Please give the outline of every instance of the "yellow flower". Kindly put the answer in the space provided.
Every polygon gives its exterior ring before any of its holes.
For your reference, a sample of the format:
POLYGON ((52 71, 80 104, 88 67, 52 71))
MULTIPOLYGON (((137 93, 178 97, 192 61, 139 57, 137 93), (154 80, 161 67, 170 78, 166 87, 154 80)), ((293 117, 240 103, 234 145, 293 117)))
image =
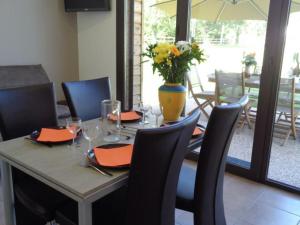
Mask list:
POLYGON ((166 60, 168 56, 167 54, 159 54, 154 57, 154 62, 159 64, 163 62, 165 61, 163 60, 166 60))
POLYGON ((172 46, 171 51, 175 56, 180 56, 181 53, 180 52, 177 48, 176 46, 172 46))
POLYGON ((166 43, 161 43, 159 44, 154 48, 154 52, 158 54, 169 54, 169 53, 171 49, 171 48, 170 44, 166 43))
POLYGON ((195 49, 199 48, 199 47, 195 42, 193 43, 192 44, 192 48, 195 49))

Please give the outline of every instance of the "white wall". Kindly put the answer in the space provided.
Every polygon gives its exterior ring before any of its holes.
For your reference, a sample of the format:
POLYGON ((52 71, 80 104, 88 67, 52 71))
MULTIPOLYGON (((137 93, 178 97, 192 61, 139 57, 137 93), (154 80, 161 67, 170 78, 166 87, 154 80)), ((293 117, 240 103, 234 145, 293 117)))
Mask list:
POLYGON ((111 80, 112 93, 113 97, 116 96, 116 26, 116 0, 111 1, 112 6, 112 10, 107 12, 85 12, 77 14, 78 30, 79 65, 79 77, 81 80, 92 79, 107 76, 109 76, 111 80))
POLYGON ((78 56, 77 27, 76 14, 64 13, 64 0, 0 0, 0 65, 15 65, 38 64, 42 64, 51 80, 55 82, 57 91, 58 98, 62 98, 61 81, 78 80, 79 75, 78 70, 78 56))

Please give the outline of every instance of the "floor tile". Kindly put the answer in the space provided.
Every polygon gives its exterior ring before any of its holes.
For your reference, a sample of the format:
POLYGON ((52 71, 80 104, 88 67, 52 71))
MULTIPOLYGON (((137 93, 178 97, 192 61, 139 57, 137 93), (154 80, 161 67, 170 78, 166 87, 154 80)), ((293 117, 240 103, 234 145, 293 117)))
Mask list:
POLYGON ((271 188, 267 190, 259 197, 258 202, 261 202, 282 210, 289 212, 296 215, 300 216, 300 196, 295 194, 291 194, 291 193, 279 190, 274 188, 271 188))
POLYGON ((260 202, 258 202, 249 210, 245 212, 243 217, 239 219, 245 223, 249 223, 255 225, 297 225, 300 219, 300 217, 299 217, 295 215, 271 206, 267 204, 264 204, 260 202))
POLYGON ((224 182, 224 205, 227 221, 230 221, 230 223, 234 223, 236 219, 240 218, 244 212, 250 209, 255 203, 259 197, 266 189, 264 186, 248 180, 235 177, 231 177, 231 180, 228 182, 224 182))
POLYGON ((189 212, 183 211, 182 212, 182 209, 180 214, 176 219, 176 223, 179 223, 181 225, 194 225, 193 220, 193 214, 189 212))

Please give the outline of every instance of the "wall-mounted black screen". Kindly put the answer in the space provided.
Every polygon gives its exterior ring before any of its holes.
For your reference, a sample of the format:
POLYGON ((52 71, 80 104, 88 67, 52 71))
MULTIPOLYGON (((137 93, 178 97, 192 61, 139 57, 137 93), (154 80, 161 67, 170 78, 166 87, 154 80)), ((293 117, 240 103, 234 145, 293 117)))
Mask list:
POLYGON ((109 11, 110 9, 110 0, 65 0, 65 11, 67 12, 86 11, 109 11))

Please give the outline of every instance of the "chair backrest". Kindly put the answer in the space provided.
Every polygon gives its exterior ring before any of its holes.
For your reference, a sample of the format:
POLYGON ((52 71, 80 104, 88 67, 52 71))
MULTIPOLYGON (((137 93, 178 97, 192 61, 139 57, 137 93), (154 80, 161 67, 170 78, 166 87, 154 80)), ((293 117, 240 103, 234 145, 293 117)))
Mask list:
POLYGON ((191 69, 191 71, 187 73, 187 79, 189 87, 190 90, 192 94, 193 94, 205 91, 204 90, 203 85, 201 79, 198 68, 195 66, 194 65, 191 69))
POLYGON ((128 193, 127 214, 125 224, 130 225, 174 225, 176 190, 181 166, 192 134, 200 115, 199 110, 195 110, 192 114, 182 121, 176 124, 166 127, 151 129, 138 130, 135 138, 134 151, 130 172, 128 188, 128 193))
POLYGON ((238 99, 244 96, 245 90, 245 86, 243 73, 227 73, 220 71, 215 70, 216 86, 216 93, 218 100, 219 103, 223 102, 222 101, 222 97, 225 97, 229 98, 238 99))
POLYGON ((100 117, 101 113, 101 101, 107 99, 111 98, 110 86, 110 82, 108 76, 103 78, 71 82, 66 82, 62 83, 63 90, 71 112, 72 117, 80 117, 84 121, 94 119, 100 117))
MULTIPOLYGON (((294 114, 294 108, 295 90, 295 79, 293 78, 281 78, 280 82, 279 93, 277 103, 277 107, 284 107, 288 109, 289 111, 289 113, 294 114)), ((277 110, 280 111, 280 109, 277 110)), ((292 118, 294 118, 293 116, 292 118)))
POLYGON ((57 124, 56 114, 55 99, 53 87, 53 83, 44 84, 24 87, 5 89, 0 89, 0 130, 4 140, 7 140, 27 135, 36 130, 43 127, 56 126, 57 124))
POLYGON ((35 85, 41 84, 50 83, 49 77, 48 76, 42 66, 43 65, 13 65, 9 66, 0 66, 0 89, 12 88, 19 87, 35 85))
POLYGON ((223 181, 226 162, 228 151, 233 134, 239 118, 241 114, 243 105, 247 104, 248 98, 247 96, 242 98, 240 102, 228 105, 222 105, 214 107, 210 116, 202 144, 197 167, 194 200, 194 224, 199 225, 226 225, 226 222, 224 214, 223 201, 223 181))

